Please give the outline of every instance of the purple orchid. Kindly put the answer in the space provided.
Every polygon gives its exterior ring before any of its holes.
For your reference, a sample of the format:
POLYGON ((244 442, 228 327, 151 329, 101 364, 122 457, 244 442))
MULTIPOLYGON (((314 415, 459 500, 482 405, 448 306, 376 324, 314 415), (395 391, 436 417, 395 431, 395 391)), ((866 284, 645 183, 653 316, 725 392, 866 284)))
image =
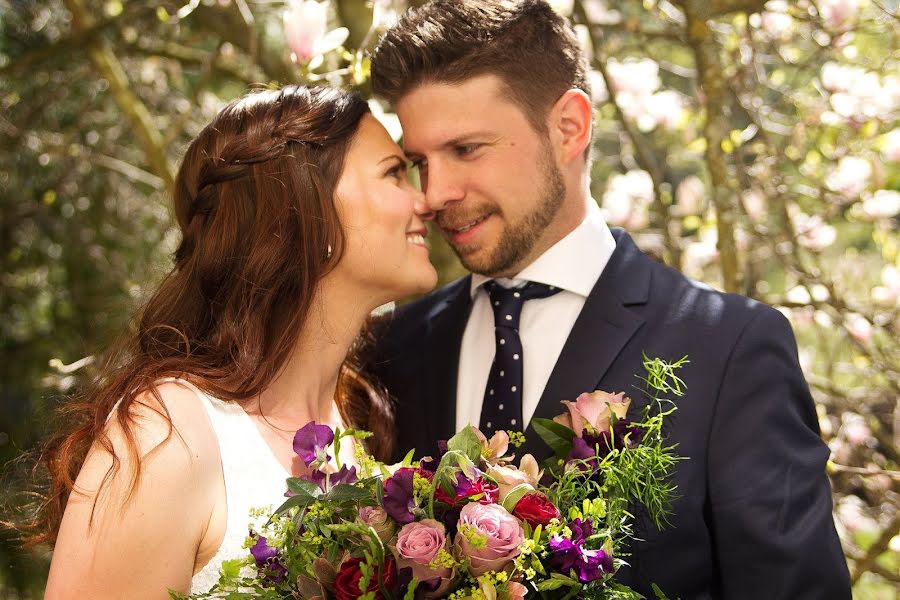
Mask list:
POLYGON ((310 422, 295 433, 293 444, 294 451, 301 459, 307 467, 317 461, 323 464, 331 460, 330 456, 326 454, 326 449, 334 440, 334 433, 332 429, 325 425, 318 425, 314 422, 310 422))
POLYGON ((348 468, 346 465, 342 465, 339 471, 327 474, 319 470, 314 470, 309 476, 303 478, 318 485, 322 491, 327 491, 336 485, 341 484, 352 484, 359 480, 357 474, 355 467, 348 468))
POLYGON ((287 574, 287 568, 281 563, 279 551, 275 548, 268 545, 266 537, 258 536, 256 542, 250 549, 250 551, 256 563, 257 567, 264 576, 263 583, 273 584, 277 584, 284 580, 287 574))

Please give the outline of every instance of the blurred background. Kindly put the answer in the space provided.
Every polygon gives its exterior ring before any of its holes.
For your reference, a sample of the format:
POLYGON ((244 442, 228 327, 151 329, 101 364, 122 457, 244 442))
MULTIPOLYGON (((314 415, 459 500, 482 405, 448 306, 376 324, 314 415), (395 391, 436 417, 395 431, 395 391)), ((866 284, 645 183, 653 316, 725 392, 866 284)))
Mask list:
MULTIPOLYGON (((817 403, 822 433, 830 448, 836 519, 858 599, 894 599, 900 589, 900 465, 900 342, 900 18, 897 0, 621 0, 564 0, 551 3, 572 20, 591 61, 595 108, 593 193, 611 225, 627 227, 642 248, 689 275, 721 289, 740 292, 779 307, 793 322, 800 346, 800 358, 817 403)), ((407 6, 403 0, 193 0, 189 2, 102 0, 0 0, 0 427, 0 502, 6 519, 25 503, 34 475, 14 459, 41 442, 53 407, 91 376, 94 358, 130 326, 130 317, 167 269, 177 239, 168 202, 175 167, 188 141, 226 103, 254 86, 301 82, 353 86, 369 97, 367 50, 407 6)), ((48 552, 21 552, 8 534, 0 534, 0 598, 41 598, 48 552)), ((433 237, 433 254, 445 283, 463 272, 447 248, 433 237)), ((400 127, 388 107, 372 101, 373 110, 397 137, 400 127)))

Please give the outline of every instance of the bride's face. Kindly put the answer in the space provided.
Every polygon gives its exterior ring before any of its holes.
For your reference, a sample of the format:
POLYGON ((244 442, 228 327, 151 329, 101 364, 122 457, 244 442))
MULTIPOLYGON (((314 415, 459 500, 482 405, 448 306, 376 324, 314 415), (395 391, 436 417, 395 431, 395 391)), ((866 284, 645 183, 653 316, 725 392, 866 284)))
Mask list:
POLYGON ((345 238, 345 246, 342 258, 335 270, 352 279, 353 284, 371 292, 380 303, 398 299, 411 294, 428 291, 436 284, 437 274, 430 261, 424 239, 426 230, 423 218, 428 216, 423 194, 413 187, 407 179, 405 155, 380 123, 370 115, 364 115, 345 158, 344 168, 336 188, 336 205, 345 238))

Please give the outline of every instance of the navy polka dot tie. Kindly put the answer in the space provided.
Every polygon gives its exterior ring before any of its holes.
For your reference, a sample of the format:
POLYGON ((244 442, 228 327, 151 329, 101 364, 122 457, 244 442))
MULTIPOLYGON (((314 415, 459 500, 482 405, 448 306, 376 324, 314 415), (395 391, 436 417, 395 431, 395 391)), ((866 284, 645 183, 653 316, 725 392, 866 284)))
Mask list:
POLYGON ((526 300, 549 297, 559 292, 559 288, 531 281, 521 288, 505 288, 492 280, 484 285, 489 296, 494 315, 496 352, 487 383, 481 413, 479 428, 489 439, 496 431, 504 430, 523 431, 522 387, 523 383, 523 350, 518 330, 521 311, 526 300))

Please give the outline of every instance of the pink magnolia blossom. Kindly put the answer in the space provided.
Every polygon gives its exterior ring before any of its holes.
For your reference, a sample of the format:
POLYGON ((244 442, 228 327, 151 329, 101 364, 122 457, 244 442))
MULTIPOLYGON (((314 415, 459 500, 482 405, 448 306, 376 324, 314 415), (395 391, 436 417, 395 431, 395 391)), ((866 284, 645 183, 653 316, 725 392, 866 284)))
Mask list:
POLYGON ((317 46, 325 36, 327 32, 327 3, 312 0, 290 0, 284 12, 283 17, 286 40, 288 45, 292 52, 292 58, 298 63, 304 64, 317 54, 317 46))
POLYGON ((820 15, 828 27, 833 30, 842 29, 849 25, 854 21, 859 10, 859 0, 819 0, 818 5, 820 15))
POLYGON ((563 401, 569 412, 555 417, 553 420, 573 430, 577 437, 581 437, 587 428, 597 433, 609 430, 611 423, 611 415, 615 415, 619 420, 625 417, 631 401, 623 392, 613 394, 600 390, 589 393, 584 393, 578 396, 575 402, 563 401))
POLYGON ((472 576, 478 577, 489 571, 500 571, 519 555, 525 534, 519 521, 502 507, 496 504, 469 503, 462 508, 459 520, 455 546, 458 556, 470 558, 469 571, 472 576), (472 544, 466 535, 483 540, 483 543, 472 544))

